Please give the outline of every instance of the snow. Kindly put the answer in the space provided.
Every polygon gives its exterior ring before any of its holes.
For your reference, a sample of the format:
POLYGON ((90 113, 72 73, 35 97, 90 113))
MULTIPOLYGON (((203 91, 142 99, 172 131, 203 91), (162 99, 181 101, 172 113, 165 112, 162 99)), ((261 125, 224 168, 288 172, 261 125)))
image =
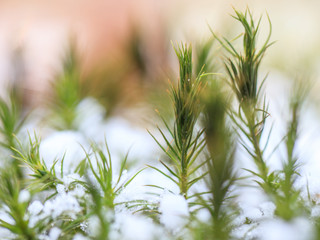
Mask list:
POLYGON ((72 218, 76 219, 76 213, 80 212, 81 208, 79 204, 77 199, 69 193, 61 193, 63 194, 58 194, 54 199, 46 201, 44 205, 42 217, 47 217, 52 216, 50 217, 56 218, 59 216, 63 213, 68 215, 72 218))
POLYGON ((73 238, 72 240, 87 240, 90 239, 86 237, 81 234, 77 233, 73 238))
POLYGON ((49 240, 58 240, 59 237, 62 231, 60 231, 62 230, 56 227, 55 227, 51 229, 49 233, 49 240))
POLYGON ((316 206, 312 208, 311 213, 311 217, 318 218, 320 217, 320 206, 316 206))
POLYGON ((260 236, 261 240, 301 240, 301 239, 305 240, 309 240, 314 239, 314 231, 313 227, 308 219, 302 218, 297 218, 290 222, 286 222, 279 219, 275 219, 267 221, 262 223, 258 232, 259 236, 260 236))
POLYGON ((175 195, 170 193, 167 193, 161 198, 159 210, 161 212, 160 221, 165 227, 174 232, 177 232, 181 230, 188 222, 189 211, 187 202, 184 198, 184 197, 180 195, 175 195))
POLYGON ((24 189, 25 190, 20 191, 18 199, 19 204, 20 203, 25 203, 29 201, 31 197, 31 196, 29 191, 24 189))
POLYGON ((43 209, 43 204, 38 200, 33 201, 30 205, 29 204, 28 210, 31 215, 36 215, 40 213, 43 209))
MULTIPOLYGON (((49 168, 51 167, 56 159, 62 159, 64 156, 64 169, 65 173, 69 173, 74 171, 75 167, 79 164, 79 162, 85 158, 85 153, 82 147, 87 149, 89 144, 82 134, 78 132, 72 131, 61 131, 59 132, 55 132, 43 139, 40 145, 40 154, 49 168)), ((56 172, 60 173, 61 163, 60 161, 56 166, 56 172)))
MULTIPOLYGON (((126 120, 119 117, 112 118, 107 121, 103 121, 104 110, 96 100, 90 98, 82 101, 78 107, 78 131, 66 131, 54 132, 45 137, 40 146, 41 155, 48 165, 52 165, 55 159, 64 157, 64 175, 62 179, 63 184, 58 184, 56 188, 58 195, 54 198, 47 201, 43 204, 39 201, 33 201, 28 208, 30 215, 30 222, 35 222, 47 216, 57 217, 64 213, 74 218, 81 210, 78 200, 86 196, 85 190, 80 184, 69 191, 70 184, 76 180, 84 180, 72 171, 85 156, 84 149, 89 150, 91 140, 103 144, 106 138, 111 153, 114 172, 113 185, 118 177, 117 173, 125 152, 129 149, 129 157, 128 161, 137 160, 136 165, 142 167, 125 170, 121 183, 128 179, 146 164, 157 159, 155 152, 159 148, 146 130, 135 127, 126 120)), ((164 229, 175 235, 179 235, 189 221, 190 211, 187 201, 179 194, 179 189, 172 181, 152 169, 144 169, 117 197, 115 201, 117 203, 139 199, 146 200, 150 203, 159 204, 160 220, 161 225, 156 224, 149 219, 139 215, 133 215, 120 204, 115 209, 114 220, 110 226, 110 239, 122 239, 126 240, 137 239, 151 239, 159 237, 165 239, 164 229), (145 188, 146 184, 161 186, 165 190, 145 188), (151 190, 158 193, 158 197, 151 196, 145 193, 151 190)), ((233 237, 248 239, 277 240, 294 240, 299 239, 308 240, 312 238, 313 228, 309 221, 301 217, 288 222, 279 219, 274 216, 275 206, 265 194, 254 186, 237 186, 234 190, 240 209, 240 214, 233 222, 237 226, 233 231, 233 237), (249 225, 244 223, 249 220, 249 225)), ((270 103, 271 121, 275 122, 282 121, 283 109, 288 107, 284 99, 289 95, 281 95, 277 93, 288 87, 285 83, 274 92, 273 84, 283 77, 276 74, 273 81, 267 89, 273 99, 270 103)), ((300 178, 296 183, 297 188, 305 186, 308 181, 311 194, 315 199, 320 191, 320 181, 316 179, 318 161, 304 164, 302 171, 305 177, 300 178)), ((100 220, 94 215, 87 221, 82 223, 81 228, 92 236, 96 236, 100 231, 100 220)), ((286 130, 286 125, 275 124, 274 130, 275 134, 271 135, 271 145, 275 143, 286 130)), ((268 162, 270 169, 280 169, 282 156, 276 154, 268 162)), ((242 154, 238 168, 254 168, 253 163, 247 160, 246 153, 242 154)), ((207 223, 210 219, 209 211, 202 209, 197 212, 197 219, 207 223)), ((57 239, 61 230, 57 228, 52 228, 49 234, 50 240, 57 239)), ((206 187, 204 183, 200 183, 191 190, 197 192, 205 191, 206 187)), ((312 134, 303 138, 299 143, 299 149, 309 141, 312 134)), ((313 207, 311 217, 318 217, 320 213, 319 207, 313 207)), ((74 240, 88 239, 80 234, 75 234, 74 240)), ((89 173, 88 177, 96 184, 93 174, 89 173)), ((162 169, 160 164, 151 164, 162 169)), ((270 149, 266 149, 266 155, 270 154, 270 149)), ((317 144, 308 146, 315 149, 317 144)), ((58 162, 56 169, 61 169, 58 162)), ((96 169, 95 159, 93 164, 96 169)))
POLYGON ((14 219, 8 214, 9 210, 7 206, 2 206, 4 207, 0 208, 0 219, 10 224, 14 224, 14 219))
MULTIPOLYGON (((113 174, 112 185, 116 183, 121 162, 126 152, 129 151, 128 165, 135 165, 124 171, 119 186, 148 164, 166 171, 157 161, 162 156, 156 143, 145 129, 134 126, 127 120, 120 117, 113 117, 106 121, 102 118, 105 112, 95 99, 89 98, 83 100, 78 107, 77 130, 67 131, 49 131, 44 137, 40 145, 40 154, 49 169, 58 158, 55 168, 58 177, 62 182, 55 185, 56 195, 47 200, 38 196, 33 198, 28 190, 22 190, 17 200, 21 203, 26 203, 32 200, 27 209, 29 227, 33 228, 41 221, 55 220, 66 216, 72 219, 82 216, 86 206, 92 204, 90 196, 82 185, 73 183, 87 180, 74 171, 77 166, 86 156, 85 151, 91 152, 90 145, 93 141, 103 148, 104 153, 107 154, 104 144, 106 138, 112 156, 113 174), (63 176, 60 174, 61 162, 64 157, 63 176)), ((116 206, 114 211, 104 210, 103 216, 110 222, 110 239, 121 239, 125 240, 140 239, 171 239, 175 236, 181 236, 189 222, 191 213, 195 208, 190 207, 184 197, 179 194, 179 187, 169 179, 153 169, 146 168, 125 188, 117 195, 115 200, 116 206), (143 200, 148 202, 150 207, 159 206, 159 224, 144 216, 133 212, 140 208, 128 209, 121 203, 135 200, 143 200), (155 185, 164 189, 152 188, 144 185, 155 185), (155 196, 146 192, 153 192, 159 194, 155 196)), ((314 228, 310 219, 303 217, 298 217, 290 221, 285 221, 278 218, 274 215, 276 206, 266 194, 254 184, 244 186, 245 183, 252 182, 253 178, 242 180, 233 190, 240 213, 233 222, 235 227, 232 233, 235 238, 248 239, 275 240, 310 240, 314 238, 314 228)), ((301 189, 303 198, 307 199, 309 193, 316 206, 310 206, 310 218, 318 218, 320 214, 320 180, 318 179, 320 166, 318 162, 320 138, 317 134, 320 130, 320 126, 314 114, 308 112, 302 121, 301 130, 312 125, 306 133, 299 141, 297 145, 297 152, 302 152, 303 159, 299 157, 299 162, 303 164, 300 169, 301 175, 295 183, 296 189, 301 189)), ((290 84, 278 84, 283 76, 276 74, 268 77, 273 79, 266 88, 270 99, 271 122, 281 122, 281 124, 276 123, 270 140, 271 146, 264 152, 268 155, 284 134, 287 126, 283 120, 284 109, 288 107, 286 100, 290 93, 281 94, 290 84)), ((97 236, 101 230, 100 220, 95 214, 80 224, 80 229, 91 237, 97 236)), ((254 169, 254 163, 245 153, 238 150, 237 155, 237 168, 241 175, 251 175, 241 168, 254 169)), ((280 169, 285 158, 285 152, 280 147, 280 151, 268 160, 268 165, 272 171, 280 169)), ((62 230, 53 224, 47 231, 38 235, 39 239, 54 240, 61 238, 62 230)), ((201 209, 194 215, 199 221, 204 223, 209 222, 211 216, 207 209, 201 209)), ((0 219, 13 224, 14 220, 7 213, 8 208, 2 207, 0 213, 0 219)), ((203 180, 192 187, 191 192, 205 192, 207 188, 203 180)), ((102 192, 92 172, 88 168, 87 176, 98 189, 102 192)), ((10 233, 0 227, 0 237, 9 239, 10 233)), ((77 232, 72 240, 84 240, 89 238, 77 232)), ((97 165, 93 159, 93 167, 97 169, 97 165)), ((271 126, 268 122, 266 129, 271 126)))
POLYGON ((275 215, 274 214, 276 207, 274 203, 270 201, 266 201, 268 202, 264 202, 259 205, 260 211, 261 209, 262 215, 266 218, 271 218, 275 215))
POLYGON ((60 184, 59 183, 56 187, 56 189, 59 195, 60 194, 65 194, 66 193, 65 189, 66 190, 64 185, 60 184))
MULTIPOLYGON (((161 231, 154 225, 152 221, 153 220, 142 217, 136 216, 135 215, 122 213, 123 214, 118 214, 116 221, 117 221, 118 226, 120 226, 121 237, 116 237, 113 239, 134 240, 138 239, 141 240, 145 240, 154 239, 158 235, 160 236, 161 231)), ((163 234, 162 237, 164 237, 163 234)))
POLYGON ((77 107, 77 113, 76 124, 74 125, 78 126, 79 132, 82 132, 87 138, 92 139, 96 139, 97 141, 97 136, 101 137, 101 127, 103 124, 103 118, 105 114, 105 109, 93 98, 86 98, 81 101, 77 107))
POLYGON ((70 173, 72 174, 64 175, 62 179, 62 180, 64 184, 64 185, 67 189, 71 183, 77 180, 83 180, 80 176, 79 174, 75 173, 70 173))
POLYGON ((206 223, 210 221, 211 216, 208 210, 206 209, 202 209, 198 210, 196 215, 198 220, 202 222, 206 223))
POLYGON ((94 215, 92 216, 88 219, 88 223, 87 230, 90 235, 94 236, 98 236, 98 234, 99 234, 101 230, 100 225, 100 221, 98 217, 99 216, 94 215))

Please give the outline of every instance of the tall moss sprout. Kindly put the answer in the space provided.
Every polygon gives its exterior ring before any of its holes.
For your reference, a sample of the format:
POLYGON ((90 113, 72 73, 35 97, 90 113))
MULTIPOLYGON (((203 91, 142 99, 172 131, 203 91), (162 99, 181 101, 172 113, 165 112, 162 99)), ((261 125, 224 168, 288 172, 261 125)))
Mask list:
POLYGON ((179 61, 179 72, 180 76, 177 87, 171 84, 170 94, 174 108, 174 124, 173 128, 171 127, 164 121, 167 130, 170 134, 170 138, 166 137, 163 131, 158 127, 159 130, 167 145, 167 147, 162 146, 154 136, 155 140, 166 154, 169 158, 171 162, 168 164, 163 161, 159 162, 168 170, 169 174, 167 174, 158 168, 152 167, 153 168, 170 179, 177 184, 180 190, 180 194, 187 198, 188 198, 188 192, 191 186, 203 177, 206 173, 202 174, 201 176, 193 177, 194 173, 205 163, 197 160, 198 157, 205 145, 205 141, 202 137, 203 131, 196 131, 196 124, 201 110, 200 105, 200 96, 203 86, 201 79, 201 75, 194 77, 192 71, 192 49, 190 45, 182 44, 178 48, 174 48, 179 61))
POLYGON ((234 165, 235 143, 233 138, 231 129, 227 126, 227 113, 230 107, 230 102, 222 88, 221 83, 214 81, 210 81, 203 97, 204 108, 203 115, 203 124, 205 131, 206 144, 209 155, 209 160, 205 163, 208 170, 208 176, 205 178, 207 186, 209 190, 209 200, 205 201, 200 194, 200 198, 204 208, 208 210, 211 216, 211 223, 204 230, 204 235, 201 239, 208 235, 213 239, 230 239, 232 226, 232 215, 233 211, 231 207, 232 204, 227 200, 231 198, 231 188, 234 184, 237 177, 235 172, 234 165))
POLYGON ((263 80, 260 84, 258 81, 259 73, 259 68, 266 51, 272 44, 270 41, 272 27, 269 17, 270 32, 262 47, 259 50, 256 45, 259 28, 262 17, 256 25, 250 11, 247 9, 244 14, 236 10, 234 17, 244 27, 244 33, 242 34, 243 42, 243 52, 239 52, 229 40, 220 38, 212 31, 213 34, 223 47, 232 56, 225 59, 225 66, 230 86, 237 98, 239 104, 238 111, 231 111, 230 115, 237 128, 241 131, 240 137, 242 146, 244 147, 252 158, 257 168, 258 172, 249 171, 262 180, 258 182, 266 192, 273 191, 274 174, 270 173, 266 162, 263 155, 264 151, 261 145, 261 138, 264 128, 264 123, 269 115, 266 102, 262 98, 262 92, 263 80), (247 146, 245 139, 249 140, 252 146, 247 146), (261 99, 264 102, 261 104, 261 99))
POLYGON ((81 99, 80 68, 79 57, 77 54, 75 45, 70 45, 66 54, 63 59, 62 72, 58 75, 56 79, 52 85, 53 93, 53 97, 50 104, 53 114, 52 126, 60 130, 69 129, 76 129, 76 125, 75 120, 77 116, 77 111, 76 106, 80 103, 81 99))

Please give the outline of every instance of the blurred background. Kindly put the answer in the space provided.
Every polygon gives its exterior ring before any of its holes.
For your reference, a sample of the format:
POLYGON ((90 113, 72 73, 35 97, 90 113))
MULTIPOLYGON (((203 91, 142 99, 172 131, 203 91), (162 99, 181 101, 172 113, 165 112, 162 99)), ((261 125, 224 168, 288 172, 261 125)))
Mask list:
MULTIPOLYGON (((319 106, 320 100, 320 33, 319 29, 320 15, 320 0, 271 0, 267 1, 211 0, 157 0, 59 0, 51 1, 29 0, 24 1, 12 0, 0 0, 0 96, 5 97, 10 92, 8 88, 14 89, 19 97, 19 103, 25 113, 37 108, 36 117, 31 117, 27 127, 30 133, 40 126, 42 139, 41 150, 44 159, 54 159, 68 150, 67 161, 70 165, 84 157, 79 155, 83 151, 79 145, 90 146, 91 140, 102 141, 106 136, 111 152, 121 155, 130 148, 130 158, 145 163, 158 160, 160 153, 155 151, 158 147, 146 129, 157 135, 156 124, 161 124, 161 120, 154 109, 159 110, 163 117, 169 119, 173 112, 168 93, 168 79, 176 82, 179 66, 172 45, 182 41, 192 43, 195 62, 195 69, 199 69, 199 59, 204 56, 208 60, 207 71, 224 73, 223 58, 226 54, 213 39, 210 28, 218 35, 233 39, 244 31, 240 24, 231 17, 235 9, 243 12, 248 6, 257 22, 262 15, 258 45, 264 42, 270 31, 268 15, 272 23, 272 32, 271 41, 275 42, 267 51, 260 68, 261 80, 268 74, 265 89, 270 114, 269 127, 274 123, 274 129, 271 139, 271 150, 277 145, 286 132, 291 90, 298 81, 313 84, 309 94, 308 108, 304 108, 301 128, 303 133, 299 139, 298 146, 304 171, 302 185, 309 181, 310 190, 318 194, 320 190, 319 174, 320 116, 319 106)), ((269 161, 271 168, 281 168, 283 157, 280 150, 280 155, 269 161)), ((238 161, 241 168, 250 165, 242 156, 244 162, 238 161)), ((141 182, 152 182, 153 178, 152 174, 141 182)), ((241 41, 235 41, 235 46, 242 50, 241 41)))
MULTIPOLYGON (((320 34, 318 30, 320 2, 315 0, 251 1, 200 0, 195 2, 190 0, 179 1, 121 0, 98 0, 94 1, 84 0, 64 0, 50 1, 30 0, 21 2, 16 0, 0 0, 0 77, 1 85, 13 84, 19 88, 23 96, 24 107, 33 107, 45 103, 48 96, 52 95, 52 83, 63 70, 63 60, 71 45, 75 46, 78 62, 82 88, 81 94, 95 96, 107 109, 108 114, 119 113, 126 107, 154 99, 150 94, 150 89, 158 89, 166 85, 168 78, 174 78, 177 74, 177 64, 171 42, 188 41, 197 44, 212 38, 208 25, 218 34, 233 37, 241 32, 240 26, 230 16, 233 12, 232 7, 243 11, 248 5, 258 21, 259 16, 263 15, 260 37, 262 41, 269 31, 266 13, 270 16, 273 29, 272 40, 276 42, 269 50, 262 65, 266 72, 274 72, 284 75, 284 79, 302 75, 318 80, 320 71, 319 46, 320 34)), ((2 95, 6 91, 6 87, 1 87, 2 95)), ((213 48, 219 49, 218 43, 213 48)), ((313 94, 317 97, 317 91, 313 94)))

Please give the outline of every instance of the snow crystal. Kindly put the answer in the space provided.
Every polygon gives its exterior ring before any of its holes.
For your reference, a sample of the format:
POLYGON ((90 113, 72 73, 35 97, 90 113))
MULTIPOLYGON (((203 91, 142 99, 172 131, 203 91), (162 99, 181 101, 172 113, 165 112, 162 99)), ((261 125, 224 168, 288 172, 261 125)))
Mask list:
POLYGON ((119 163, 121 159, 118 157, 130 149, 129 154, 129 159, 141 160, 149 159, 149 158, 153 159, 152 154, 154 149, 157 149, 157 146, 155 142, 145 129, 138 128, 134 128, 129 122, 122 118, 119 117, 115 118, 115 117, 108 120, 104 127, 104 131, 103 132, 108 140, 111 139, 108 143, 114 162, 119 163))
POLYGON ((282 220, 278 219, 268 220, 270 221, 262 222, 258 230, 261 240, 299 240, 303 239, 305 240, 309 240, 314 238, 314 230, 311 223, 308 219, 302 218, 297 218, 290 222, 286 222, 282 220))
POLYGON ((62 180, 66 188, 68 188, 70 184, 76 180, 82 180, 82 179, 79 174, 75 173, 70 173, 72 174, 64 175, 64 176, 62 180))
POLYGON ((131 214, 131 213, 122 212, 115 215, 115 220, 111 227, 109 235, 109 239, 114 239, 133 240, 137 239, 142 240, 157 239, 167 239, 163 231, 159 225, 155 225, 152 220, 147 218, 131 214))
POLYGON ((31 215, 35 215, 39 214, 42 210, 43 209, 43 205, 40 201, 36 200, 34 201, 29 205, 28 210, 31 215))
POLYGON ((197 211, 197 215, 196 215, 198 220, 200 220, 202 222, 208 222, 210 220, 211 216, 208 210, 206 209, 201 209, 197 211))
POLYGON ((72 240, 87 240, 90 239, 86 237, 81 234, 77 233, 73 238, 72 240))
POLYGON ((263 202, 263 203, 259 205, 259 207, 261 211, 263 216, 267 218, 270 218, 274 216, 274 214, 276 207, 274 203, 269 201, 267 202, 263 202))
POLYGON ((19 203, 24 203, 29 201, 31 197, 30 192, 27 190, 23 190, 21 191, 20 191, 18 199, 19 203))
POLYGON ((312 208, 311 213, 311 217, 320 217, 320 206, 316 206, 312 208))
MULTIPOLYGON (((254 230, 255 224, 244 224, 239 227, 234 229, 232 232, 232 236, 236 239, 251 239, 255 237, 255 232, 254 230)), ((268 239, 271 240, 273 239, 268 239)))
POLYGON ((159 209, 161 213, 160 220, 161 223, 165 225, 165 227, 166 227, 172 231, 179 231, 187 222, 187 221, 189 214, 188 205, 186 201, 183 196, 179 195, 169 194, 165 194, 161 200, 159 209))
POLYGON ((59 216, 63 213, 64 213, 68 214, 71 218, 76 218, 76 213, 81 211, 81 209, 79 204, 76 198, 69 194, 59 194, 52 200, 47 200, 45 204, 43 209, 43 213, 44 217, 49 216, 53 216, 51 217, 55 218, 59 216))
POLYGON ((86 221, 80 223, 80 228, 83 232, 87 232, 88 224, 86 221))
POLYGON ((262 190, 258 188, 248 187, 241 187, 241 186, 236 189, 235 189, 234 193, 237 197, 238 201, 239 202, 245 206, 252 207, 257 207, 263 202, 264 202, 268 201, 268 197, 266 195, 262 190))
POLYGON ((99 136, 101 133, 101 128, 102 126, 105 113, 105 109, 96 99, 92 98, 86 98, 81 101, 77 107, 77 116, 75 121, 78 128, 81 132, 85 134, 86 137, 96 139, 98 134, 99 136))
POLYGON ((79 185, 77 185, 73 190, 69 192, 69 194, 77 198, 81 198, 85 196, 85 190, 83 186, 79 185))
POLYGON ((1 239, 15 239, 16 237, 16 235, 12 233, 12 232, 7 229, 3 228, 0 228, 0 235, 1 239))
POLYGON ((13 218, 7 213, 10 211, 8 207, 6 206, 5 206, 1 208, 0 211, 0 219, 10 224, 13 224, 13 226, 15 222, 13 218))
MULTIPOLYGON (((86 147, 89 145, 82 135, 78 132, 70 131, 59 131, 61 132, 56 132, 50 135, 41 142, 40 147, 40 152, 47 166, 51 167, 56 159, 61 159, 64 155, 63 169, 66 174, 73 171, 78 164, 80 160, 84 159, 85 155, 84 151, 81 146, 86 147)), ((60 162, 55 166, 57 172, 60 172, 60 166, 61 166, 60 162)))
MULTIPOLYGON (((308 199, 310 194, 311 199, 316 203, 319 204, 320 202, 320 181, 318 175, 319 174, 309 174, 308 178, 300 179, 300 185, 304 186, 303 190, 302 195, 305 199, 308 199)), ((315 168, 315 170, 318 170, 320 168, 315 168)))
POLYGON ((66 193, 65 188, 65 186, 61 184, 57 184, 56 189, 59 194, 65 194, 66 193))
POLYGON ((31 228, 35 226, 36 225, 38 221, 42 219, 38 214, 42 211, 44 207, 42 203, 40 201, 36 200, 29 205, 28 209, 27 209, 30 215, 29 218, 29 224, 28 224, 31 228))
POLYGON ((253 221, 258 221, 263 215, 263 214, 259 208, 250 206, 246 204, 239 204, 240 207, 245 218, 247 218, 253 221))
POLYGON ((60 229, 56 227, 55 227, 51 229, 49 233, 49 239, 52 240, 57 240, 59 237, 61 233, 61 229, 60 229))
POLYGON ((122 235, 121 239, 128 240, 136 240, 134 239, 145 240, 154 239, 154 235, 156 231, 155 227, 150 219, 140 217, 129 214, 128 214, 122 219, 124 220, 122 224, 122 230, 121 228, 122 235))
POLYGON ((100 226, 100 222, 99 218, 95 215, 91 216, 88 220, 88 228, 87 228, 90 235, 95 236, 97 236, 101 230, 100 228, 101 228, 100 226))

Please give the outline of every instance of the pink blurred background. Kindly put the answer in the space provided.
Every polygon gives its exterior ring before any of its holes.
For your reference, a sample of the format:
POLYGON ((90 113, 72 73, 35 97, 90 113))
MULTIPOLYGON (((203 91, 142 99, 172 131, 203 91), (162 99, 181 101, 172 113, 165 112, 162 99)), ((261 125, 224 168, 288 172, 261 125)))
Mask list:
MULTIPOLYGON (((317 25, 320 19, 318 12, 320 5, 319 1, 270 1, 266 2, 258 1, 226 1, 220 0, 210 1, 202 0, 198 1, 166 0, 157 1, 143 0, 98 0, 94 1, 84 0, 64 0, 48 1, 30 0, 26 1, 6 0, 0 0, 0 80, 2 84, 15 81, 26 93, 27 105, 37 105, 50 90, 49 82, 53 80, 56 73, 61 71, 61 60, 70 40, 74 39, 79 49, 83 74, 88 74, 102 67, 107 66, 111 69, 125 72, 121 77, 130 83, 130 89, 139 88, 139 84, 131 84, 138 79, 154 82, 171 69, 175 69, 176 64, 171 47, 170 41, 182 41, 196 42, 211 37, 207 24, 222 34, 235 31, 234 22, 229 15, 233 12, 232 6, 242 10, 248 5, 257 18, 267 11, 273 23, 273 33, 272 40, 278 41, 269 51, 265 61, 268 66, 286 72, 299 71, 300 68, 313 73, 318 79, 319 67, 319 56, 320 50, 318 44, 320 37, 317 25), (143 73, 138 69, 130 66, 135 65, 130 46, 131 42, 138 39, 138 50, 143 60, 143 73)), ((267 22, 263 21, 261 36, 265 36, 268 30, 267 22)))

